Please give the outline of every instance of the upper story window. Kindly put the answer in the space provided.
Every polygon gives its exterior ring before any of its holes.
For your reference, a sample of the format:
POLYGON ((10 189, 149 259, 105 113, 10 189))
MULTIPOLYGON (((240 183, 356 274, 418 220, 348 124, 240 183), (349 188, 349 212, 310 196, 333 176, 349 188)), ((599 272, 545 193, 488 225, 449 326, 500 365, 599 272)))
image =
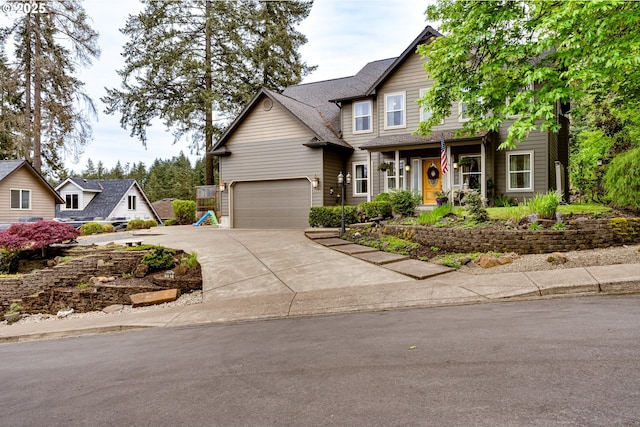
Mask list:
MULTIPOLYGON (((420 121, 425 121, 431 118, 432 115, 432 111, 426 107, 420 106, 420 121)), ((425 89, 420 89, 420 98, 423 98, 428 89, 424 88, 425 89)), ((444 118, 440 123, 440 124, 444 124, 444 118)))
POLYGON ((353 184, 353 188, 354 196, 363 196, 367 195, 367 191, 368 189, 367 185, 368 181, 368 169, 366 161, 365 163, 353 163, 353 178, 354 176, 353 184))
POLYGON ((353 133, 367 133, 372 132, 372 103, 370 100, 368 101, 353 102, 353 133))
POLYGON ((470 120, 470 118, 468 114, 468 108, 467 104, 463 103, 462 101, 458 102, 458 121, 461 122, 465 122, 470 120))
POLYGON ((385 129, 396 128, 402 128, 406 127, 405 116, 405 107, 406 93, 404 92, 385 94, 385 117, 384 125, 385 129))
POLYGON ((79 196, 76 192, 71 194, 66 194, 65 197, 65 209, 71 210, 75 210, 79 209, 79 196))
POLYGON ((136 196, 134 195, 129 195, 128 198, 128 210, 135 210, 136 208, 136 196))
POLYGON ((10 209, 31 210, 31 190, 21 189, 11 189, 10 192, 11 199, 10 204, 10 209))
POLYGON ((533 151, 516 151, 507 153, 507 191, 533 191, 533 174, 534 155, 533 151))

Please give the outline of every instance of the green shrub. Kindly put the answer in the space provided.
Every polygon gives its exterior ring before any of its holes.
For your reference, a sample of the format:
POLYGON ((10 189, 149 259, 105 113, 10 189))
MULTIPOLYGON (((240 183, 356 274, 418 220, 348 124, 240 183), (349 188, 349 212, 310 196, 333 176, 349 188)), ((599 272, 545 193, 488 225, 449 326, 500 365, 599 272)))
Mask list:
POLYGON ((80 235, 84 236, 88 235, 99 234, 103 232, 103 226, 100 224, 96 222, 89 222, 82 224, 80 227, 80 235))
POLYGON ((393 212, 402 216, 414 216, 416 206, 421 203, 422 199, 420 195, 409 190, 398 190, 396 191, 392 191, 389 195, 389 200, 391 204, 393 212))
POLYGON ((187 254, 182 256, 180 260, 180 265, 182 265, 188 268, 189 269, 194 269, 198 266, 197 255, 195 252, 190 252, 187 256, 187 254))
POLYGON ((133 220, 129 220, 129 221, 126 228, 127 231, 132 230, 146 229, 145 221, 141 219, 131 219, 133 220))
POLYGON ((373 201, 376 202, 390 202, 390 194, 388 193, 379 193, 374 199, 373 201))
MULTIPOLYGON (((341 223, 341 206, 318 206, 310 208, 309 219, 309 225, 312 227, 324 227, 333 228, 340 227, 341 223)), ((357 208, 354 206, 345 206, 345 224, 351 224, 359 222, 357 212, 357 208)))
POLYGON ((111 233, 115 232, 115 227, 111 224, 104 224, 102 227, 104 233, 111 233))
POLYGON ((540 219, 555 219, 557 208, 560 202, 560 199, 555 191, 550 191, 545 194, 536 194, 535 197, 528 201, 527 206, 531 213, 535 213, 540 219))
POLYGON ((141 263, 148 266, 150 272, 155 271, 170 269, 175 266, 174 258, 175 254, 174 250, 169 249, 159 246, 154 248, 142 258, 141 263))
POLYGON ((0 273, 5 274, 13 272, 17 270, 18 266, 20 251, 16 250, 11 250, 4 248, 0 248, 0 273))
POLYGON ((640 148, 636 148, 627 152, 617 155, 607 166, 606 172, 604 176, 603 184, 608 197, 615 206, 635 209, 640 211, 640 169, 638 166, 640 163, 640 148))
POLYGON ((494 197, 494 205, 497 207, 512 207, 516 205, 514 198, 510 196, 501 195, 494 197))
POLYGON ((172 200, 172 206, 176 219, 177 223, 181 225, 186 225, 194 223, 196 220, 196 202, 191 200, 172 200))
POLYGON ((167 226, 172 226, 177 225, 177 221, 174 219, 168 219, 164 221, 164 225, 167 226))
POLYGON ((364 202, 360 204, 357 208, 358 213, 364 220, 368 220, 372 218, 382 217, 383 219, 391 216, 392 210, 390 202, 386 201, 374 201, 370 202, 364 202))
POLYGON ((480 193, 476 191, 469 191, 462 200, 462 202, 465 206, 465 208, 469 213, 473 221, 478 222, 485 222, 489 220, 489 216, 488 212, 483 203, 480 193))
POLYGON ((144 251, 148 250, 153 249, 160 246, 158 246, 153 244, 145 244, 147 243, 135 246, 126 246, 123 250, 130 251, 144 251))
POLYGON ((149 229, 153 227, 157 227, 158 225, 157 221, 153 220, 154 219, 144 220, 145 228, 148 229, 149 229))

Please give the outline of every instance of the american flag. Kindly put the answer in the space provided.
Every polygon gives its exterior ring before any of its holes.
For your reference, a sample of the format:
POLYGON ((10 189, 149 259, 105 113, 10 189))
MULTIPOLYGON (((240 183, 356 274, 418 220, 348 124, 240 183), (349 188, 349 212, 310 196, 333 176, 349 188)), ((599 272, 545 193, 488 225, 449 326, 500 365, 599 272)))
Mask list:
POLYGON ((441 170, 443 174, 449 173, 448 172, 448 166, 446 150, 445 145, 444 135, 442 135, 441 140, 441 170))

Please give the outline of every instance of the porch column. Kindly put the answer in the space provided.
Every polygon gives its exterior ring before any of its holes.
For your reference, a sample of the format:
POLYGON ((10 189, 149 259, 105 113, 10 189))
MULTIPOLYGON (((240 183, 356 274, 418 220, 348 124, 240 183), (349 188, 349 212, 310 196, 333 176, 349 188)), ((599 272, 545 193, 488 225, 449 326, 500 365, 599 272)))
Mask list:
POLYGON ((451 147, 447 144, 446 149, 447 163, 449 167, 448 166, 447 181, 446 179, 447 184, 446 193, 452 193, 448 195, 453 202, 453 195, 452 191, 453 185, 453 174, 454 172, 451 163, 451 147))
POLYGON ((485 146, 484 142, 481 142, 481 194, 481 198, 484 199, 486 198, 486 171, 485 173, 486 165, 486 158, 485 160, 486 155, 485 146))
POLYGON ((399 150, 396 150, 395 153, 395 186, 397 190, 401 189, 399 184, 400 170, 400 164, 399 162, 400 158, 399 154, 399 150))
POLYGON ((367 202, 370 202, 372 198, 372 160, 371 151, 367 151, 367 202))

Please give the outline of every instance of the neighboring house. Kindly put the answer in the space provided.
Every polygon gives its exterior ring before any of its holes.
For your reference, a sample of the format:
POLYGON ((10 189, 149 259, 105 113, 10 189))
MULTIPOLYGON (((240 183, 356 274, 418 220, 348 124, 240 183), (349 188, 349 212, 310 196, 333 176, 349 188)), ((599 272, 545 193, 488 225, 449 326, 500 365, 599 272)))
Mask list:
POLYGON ((54 219, 56 212, 56 205, 65 202, 60 196, 34 168, 26 160, 0 160, 0 223, 10 223, 17 222, 21 219, 32 218, 39 218, 47 220, 54 219))
POLYGON ((162 221, 135 179, 94 180, 87 180, 80 178, 68 178, 55 187, 65 202, 56 209, 56 218, 65 218, 77 220, 112 219, 155 219, 160 225, 162 221))
POLYGON ((170 219, 175 219, 175 214, 173 210, 172 202, 177 199, 173 198, 164 198, 164 199, 153 202, 152 205, 160 217, 164 221, 170 219))
POLYGON ((369 63, 355 76, 288 87, 281 94, 262 88, 215 144, 211 154, 219 156, 220 178, 225 188, 222 199, 222 225, 241 228, 303 228, 307 226, 310 206, 335 205, 340 203, 337 175, 351 173, 352 183, 346 187, 345 203, 354 205, 371 200, 379 193, 397 189, 408 189, 420 194, 424 205, 436 205, 436 192, 444 191, 458 196, 471 188, 490 200, 497 195, 507 195, 522 200, 558 187, 567 195, 568 123, 559 104, 556 112, 562 126, 561 132, 533 132, 513 150, 498 151, 497 147, 506 139, 508 123, 497 133, 488 132, 466 137, 454 137, 466 119, 464 104, 452 105, 452 113, 425 138, 412 133, 429 113, 415 103, 434 82, 427 80, 416 47, 433 36, 442 36, 428 26, 399 57, 369 63), (444 139, 448 173, 443 174, 441 168, 441 143, 444 139))

